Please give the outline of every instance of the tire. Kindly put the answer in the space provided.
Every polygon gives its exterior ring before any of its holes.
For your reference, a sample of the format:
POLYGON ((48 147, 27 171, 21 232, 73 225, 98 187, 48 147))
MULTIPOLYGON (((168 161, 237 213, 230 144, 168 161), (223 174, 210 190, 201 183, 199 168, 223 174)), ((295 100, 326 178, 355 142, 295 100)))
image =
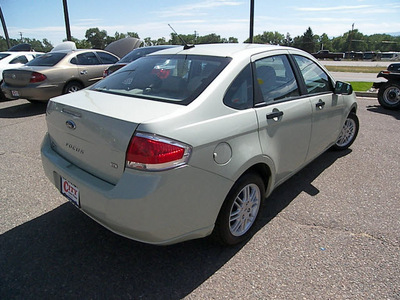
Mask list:
POLYGON ((389 81, 381 85, 378 92, 378 100, 381 106, 387 109, 397 110, 400 109, 400 84, 392 82, 389 81))
POLYGON ((334 150, 344 150, 350 147, 355 140, 357 136, 359 129, 359 121, 357 115, 354 113, 350 113, 347 118, 343 126, 339 136, 334 146, 333 147, 334 150))
POLYGON ((252 236, 257 218, 265 196, 265 186, 260 176, 253 173, 248 173, 239 178, 228 194, 223 204, 217 219, 213 233, 213 238, 223 245, 234 245, 243 241, 247 240, 252 236))
POLYGON ((66 94, 75 92, 82 89, 83 87, 84 86, 80 83, 76 81, 71 81, 73 82, 70 82, 64 87, 63 94, 66 94))

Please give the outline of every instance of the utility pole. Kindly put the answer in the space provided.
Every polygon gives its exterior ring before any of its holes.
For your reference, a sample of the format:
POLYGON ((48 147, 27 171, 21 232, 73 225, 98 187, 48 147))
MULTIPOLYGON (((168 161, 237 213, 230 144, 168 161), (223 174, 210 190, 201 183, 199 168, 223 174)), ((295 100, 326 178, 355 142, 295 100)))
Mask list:
POLYGON ((250 43, 253 43, 254 37, 254 0, 250 0, 250 30, 249 39, 250 43))
POLYGON ((351 50, 351 46, 353 38, 354 24, 353 22, 352 27, 352 29, 350 35, 349 47, 348 51, 350 52, 351 50))
POLYGON ((64 12, 65 23, 66 29, 67 41, 72 41, 71 33, 70 28, 69 17, 68 13, 67 0, 63 0, 64 12))
POLYGON ((0 15, 1 21, 3 28, 3 29, 5 36, 8 48, 8 49, 12 47, 11 46, 8 33, 4 17, 0 6, 0 15))

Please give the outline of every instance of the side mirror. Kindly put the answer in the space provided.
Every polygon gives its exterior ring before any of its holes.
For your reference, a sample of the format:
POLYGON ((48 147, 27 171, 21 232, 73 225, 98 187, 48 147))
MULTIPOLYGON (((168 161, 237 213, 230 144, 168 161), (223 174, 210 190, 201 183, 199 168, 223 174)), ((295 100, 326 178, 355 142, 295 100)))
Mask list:
POLYGON ((351 84, 339 81, 337 81, 335 85, 334 93, 337 94, 349 95, 353 93, 353 90, 351 84))

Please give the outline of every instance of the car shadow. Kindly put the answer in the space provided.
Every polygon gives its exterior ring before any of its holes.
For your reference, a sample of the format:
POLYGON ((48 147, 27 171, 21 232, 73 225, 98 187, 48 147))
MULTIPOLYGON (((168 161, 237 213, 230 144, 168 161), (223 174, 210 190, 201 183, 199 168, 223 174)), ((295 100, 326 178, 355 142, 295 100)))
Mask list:
POLYGON ((25 103, 21 103, 19 102, 14 105, 8 107, 2 108, 0 108, 0 118, 8 119, 29 117, 43 114, 46 112, 47 102, 30 103, 30 102, 25 103))
POLYGON ((382 114, 394 117, 395 119, 400 120, 400 110, 392 110, 386 109, 379 105, 369 105, 368 107, 367 105, 367 110, 371 112, 382 114))
MULTIPOLYGON (((229 247, 223 247, 213 242, 208 238, 190 241, 170 246, 159 247, 135 242, 112 233, 96 223, 67 202, 52 211, 12 229, 0 236, 0 299, 30 299, 41 298, 84 299, 113 298, 128 299, 180 299, 188 295, 228 262, 245 244, 229 247)), ((312 195, 320 192, 310 183, 341 156, 348 154, 351 150, 342 152, 327 152, 277 189, 266 202, 266 208, 262 211, 257 230, 263 227, 294 200, 304 190, 312 195)))
POLYGON ((352 149, 347 149, 342 151, 337 151, 329 150, 327 151, 303 169, 273 191, 271 195, 266 200, 264 203, 258 224, 259 230, 263 227, 289 205, 300 193, 305 192, 311 196, 315 196, 320 192, 312 183, 318 176, 338 159, 351 153, 352 149))

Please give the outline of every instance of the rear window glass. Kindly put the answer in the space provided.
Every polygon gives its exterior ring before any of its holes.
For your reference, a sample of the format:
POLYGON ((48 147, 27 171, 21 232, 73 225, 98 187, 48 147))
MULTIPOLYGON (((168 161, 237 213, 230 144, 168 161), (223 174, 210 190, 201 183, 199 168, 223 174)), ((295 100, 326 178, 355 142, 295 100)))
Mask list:
POLYGON ((26 65, 31 66, 53 66, 57 64, 60 60, 66 56, 66 53, 48 53, 37 57, 26 64, 26 65))
POLYGON ((126 64, 134 61, 139 58, 151 53, 165 49, 170 48, 172 47, 170 46, 167 46, 163 47, 149 47, 139 48, 132 51, 123 57, 119 62, 120 63, 126 63, 126 64))
POLYGON ((101 52, 96 52, 99 57, 100 57, 102 64, 113 64, 117 62, 118 60, 118 58, 107 53, 101 52))
POLYGON ((93 85, 91 89, 97 91, 141 98, 165 102, 183 104, 187 104, 194 100, 215 78, 226 66, 230 62, 231 58, 221 57, 202 56, 186 55, 152 55, 135 61, 120 71, 115 73, 93 85))

